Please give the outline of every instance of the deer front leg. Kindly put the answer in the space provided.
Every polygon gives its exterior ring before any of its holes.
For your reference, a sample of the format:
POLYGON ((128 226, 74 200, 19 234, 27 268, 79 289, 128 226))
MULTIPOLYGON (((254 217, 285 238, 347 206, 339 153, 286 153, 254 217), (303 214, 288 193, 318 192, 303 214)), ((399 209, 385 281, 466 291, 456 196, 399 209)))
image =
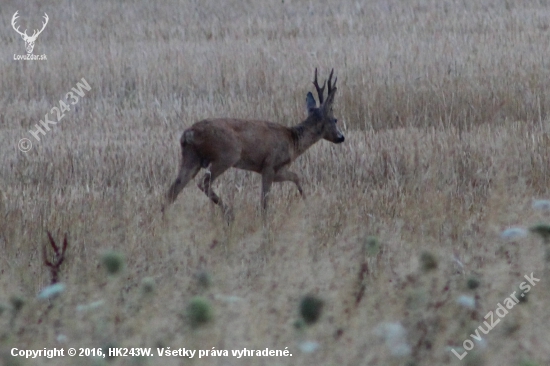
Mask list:
POLYGON ((295 173, 290 171, 289 172, 285 166, 284 168, 282 168, 276 173, 274 178, 274 182, 280 182, 289 181, 293 182, 296 186, 302 198, 305 198, 301 185, 299 176, 295 173))
POLYGON ((270 167, 263 170, 262 175, 262 194, 261 192, 262 208, 263 214, 265 215, 268 206, 267 201, 267 197, 274 179, 274 172, 273 168, 270 167))

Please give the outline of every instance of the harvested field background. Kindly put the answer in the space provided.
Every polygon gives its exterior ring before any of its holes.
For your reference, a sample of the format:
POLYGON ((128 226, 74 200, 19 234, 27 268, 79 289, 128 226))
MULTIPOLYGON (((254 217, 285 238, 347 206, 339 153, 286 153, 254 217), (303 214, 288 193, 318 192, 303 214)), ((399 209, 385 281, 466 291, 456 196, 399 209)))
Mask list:
POLYGON ((0 7, 0 227, 0 363, 7 365, 454 365, 548 365, 550 361, 550 250, 535 233, 505 239, 503 229, 549 223, 548 206, 550 179, 550 4, 541 0, 287 1, 49 1, 4 1, 0 7), (210 117, 264 119, 290 126, 305 118, 305 100, 316 66, 324 78, 333 67, 339 82, 334 111, 347 138, 343 145, 320 141, 290 167, 302 177, 306 200, 301 200, 292 184, 273 185, 268 223, 264 226, 259 215, 260 176, 243 171, 229 170, 215 185, 216 192, 235 208, 236 221, 230 226, 192 182, 162 217, 161 202, 178 169, 180 134, 195 121, 210 117), (27 359, 9 356, 12 349, 148 347, 152 348, 208 350, 288 349, 293 357, 144 357, 27 359), (471 338, 488 313, 506 300, 531 273, 539 280, 526 301, 514 306, 480 342, 471 338), (43 246, 53 260, 47 231, 59 246, 67 233, 68 249, 58 277, 66 290, 56 298, 41 300, 36 295, 52 281, 44 261, 43 246), (30 132, 50 112, 83 77, 92 88, 37 142, 30 132), (46 12, 50 21, 35 43, 34 55, 47 54, 47 61, 16 61, 13 56, 25 53, 24 42, 9 23, 18 10, 20 30, 39 28, 46 12), (213 309, 213 320, 203 327, 192 328, 186 309, 196 295, 206 299, 213 309), (309 293, 325 301, 320 321, 307 327, 300 323, 299 303, 309 293), (124 255, 125 268, 117 275, 108 275, 101 259, 112 250, 124 255), (461 362, 450 349, 462 353, 466 338, 475 346, 461 362), (18 150, 18 140, 28 137, 34 145, 27 154, 18 150))

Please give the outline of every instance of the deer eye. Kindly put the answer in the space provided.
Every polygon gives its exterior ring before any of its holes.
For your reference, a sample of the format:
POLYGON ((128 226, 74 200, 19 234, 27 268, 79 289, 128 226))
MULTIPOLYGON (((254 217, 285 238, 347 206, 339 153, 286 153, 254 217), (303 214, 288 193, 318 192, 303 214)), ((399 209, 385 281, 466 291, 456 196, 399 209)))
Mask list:
POLYGON ((334 117, 333 122, 336 124, 338 120, 335 118, 334 117))

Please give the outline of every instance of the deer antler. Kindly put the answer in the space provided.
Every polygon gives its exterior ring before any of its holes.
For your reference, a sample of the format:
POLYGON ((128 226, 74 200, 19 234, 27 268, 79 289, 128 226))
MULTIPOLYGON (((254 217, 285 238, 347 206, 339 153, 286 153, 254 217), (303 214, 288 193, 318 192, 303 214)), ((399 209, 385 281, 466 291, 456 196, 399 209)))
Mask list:
MULTIPOLYGON (((318 81, 317 78, 317 67, 315 70, 315 77, 313 83, 316 89, 318 96, 319 101, 319 105, 322 105, 324 100, 324 96, 323 95, 325 87, 326 81, 324 82, 322 87, 319 87, 318 81)), ((329 83, 329 92, 330 90, 330 81, 329 83)), ((331 75, 332 77, 332 72, 331 75)))
POLYGON ((335 86, 337 81, 337 77, 335 77, 334 83, 331 83, 332 75, 333 77, 333 72, 334 70, 332 68, 330 75, 329 74, 328 85, 328 95, 329 95, 337 90, 335 86))
POLYGON ((41 30, 40 31, 36 30, 34 30, 33 35, 29 37, 26 32, 27 30, 26 28, 24 32, 19 31, 19 26, 16 27, 16 20, 19 18, 18 11, 16 11, 12 18, 12 23, 11 21, 12 26, 16 32, 22 36, 25 40, 35 40, 45 28, 49 20, 49 18, 47 14, 44 15, 45 22, 43 22, 43 26, 41 30))
POLYGON ((26 29, 24 33, 20 31, 19 30, 19 26, 16 27, 16 21, 19 17, 18 15, 18 11, 16 11, 12 18, 11 24, 15 31, 22 36, 27 37, 26 31, 26 29))
POLYGON ((29 38, 37 38, 40 33, 44 30, 49 20, 49 18, 47 14, 45 12, 45 16, 43 17, 45 20, 45 22, 43 22, 43 26, 41 30, 37 32, 36 34, 37 30, 34 30, 33 35, 29 38))

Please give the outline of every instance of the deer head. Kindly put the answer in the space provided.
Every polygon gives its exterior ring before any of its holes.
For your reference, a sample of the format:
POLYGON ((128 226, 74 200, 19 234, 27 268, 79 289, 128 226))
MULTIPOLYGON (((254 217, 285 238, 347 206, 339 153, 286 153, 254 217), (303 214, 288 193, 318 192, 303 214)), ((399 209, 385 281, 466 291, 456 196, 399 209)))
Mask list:
POLYGON ((332 106, 337 88, 336 87, 337 78, 334 79, 334 83, 332 83, 333 70, 332 69, 328 79, 328 91, 326 101, 324 98, 324 91, 327 81, 325 80, 322 87, 319 86, 317 76, 317 69, 315 69, 315 77, 313 83, 316 89, 319 101, 319 107, 316 106, 315 100, 311 92, 308 92, 306 99, 306 105, 308 112, 308 119, 312 118, 312 119, 322 121, 322 138, 333 143, 341 143, 346 139, 337 125, 337 120, 334 116, 332 106))
POLYGON ((41 30, 34 30, 32 36, 28 36, 26 33, 27 29, 23 32, 19 31, 19 26, 16 27, 16 21, 19 17, 18 15, 18 11, 12 16, 12 23, 11 21, 12 26, 17 33, 21 35, 21 36, 25 42, 26 53, 31 54, 33 51, 34 46, 37 38, 45 28, 47 24, 49 19, 46 13, 45 13, 43 25, 41 30))

